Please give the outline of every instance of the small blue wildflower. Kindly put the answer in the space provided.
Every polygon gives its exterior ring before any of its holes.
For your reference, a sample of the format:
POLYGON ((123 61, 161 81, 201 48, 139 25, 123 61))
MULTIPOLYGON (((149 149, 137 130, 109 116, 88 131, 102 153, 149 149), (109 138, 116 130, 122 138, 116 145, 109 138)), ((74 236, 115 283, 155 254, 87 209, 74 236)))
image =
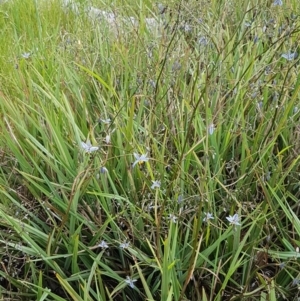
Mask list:
POLYGON ((288 51, 287 53, 284 53, 280 56, 282 57, 289 61, 291 61, 297 58, 298 54, 297 52, 292 52, 288 51))
POLYGON ((265 182, 269 181, 271 178, 271 173, 272 172, 268 171, 263 175, 262 180, 265 182))
POLYGON ((150 107, 151 103, 148 99, 145 99, 144 102, 144 106, 146 107, 150 107))
POLYGON ((82 149, 86 152, 89 153, 91 153, 96 151, 100 148, 97 146, 92 146, 91 142, 88 140, 86 143, 82 141, 81 144, 82 149))
POLYGON ((165 12, 166 8, 162 3, 158 3, 157 6, 159 13, 159 14, 163 14, 165 12))
POLYGON ((154 90, 156 87, 156 82, 154 80, 150 79, 148 82, 148 83, 154 90))
POLYGON ((207 38, 204 36, 200 37, 198 40, 198 44, 202 46, 204 46, 208 45, 208 41, 209 42, 207 38))
POLYGON ((209 135, 212 135, 214 133, 215 129, 215 127, 213 123, 211 123, 208 127, 208 131, 209 135))
POLYGON ((234 214, 233 216, 226 217, 226 218, 229 222, 231 225, 236 225, 234 226, 241 225, 239 222, 239 218, 238 214, 234 214))
POLYGON ((106 144, 110 144, 111 142, 111 136, 110 135, 106 135, 105 140, 106 144))
POLYGON ((258 93, 256 90, 255 92, 251 93, 251 98, 253 99, 257 97, 258 93))
POLYGON ((266 66, 265 69, 265 73, 264 71, 265 75, 269 75, 270 74, 272 70, 271 66, 266 66))
POLYGON ((274 0, 273 5, 274 6, 282 6, 283 4, 282 0, 274 0))
POLYGON ((257 108, 260 110, 264 109, 263 108, 263 103, 264 102, 261 101, 257 102, 257 108))
POLYGON ((190 24, 185 24, 181 26, 180 29, 186 33, 188 33, 192 32, 192 28, 190 24))
POLYGON ((125 243, 122 243, 118 246, 122 249, 127 249, 129 247, 130 243, 128 242, 123 242, 125 243))
POLYGON ((152 184, 151 189, 160 188, 161 184, 161 181, 152 181, 152 184))
POLYGON ((136 160, 135 161, 132 166, 134 168, 136 164, 141 164, 145 162, 148 162, 149 160, 149 156, 148 158, 147 154, 148 153, 139 155, 138 153, 135 153, 133 154, 136 160))
POLYGON ((109 247, 107 243, 106 243, 103 239, 98 246, 99 247, 103 249, 105 249, 109 247))
POLYGON ((109 118, 105 119, 100 119, 99 121, 105 124, 110 124, 111 123, 111 119, 109 118))
POLYGON ((136 287, 134 286, 134 282, 138 281, 135 279, 133 279, 128 276, 126 276, 126 278, 125 282, 132 288, 136 287))
POLYGON ((25 59, 28 59, 31 55, 31 53, 30 52, 26 52, 20 55, 25 59))
POLYGON ((103 166, 103 167, 100 168, 100 173, 104 174, 108 172, 108 169, 107 168, 103 166))
POLYGON ((174 223, 176 223, 178 218, 179 217, 177 217, 173 214, 169 214, 169 219, 174 223))
POLYGON ((203 219, 204 222, 208 222, 209 220, 214 219, 213 215, 212 214, 208 212, 209 213, 205 213, 205 217, 203 219))
POLYGON ((179 195, 177 199, 178 204, 179 204, 183 202, 183 195, 179 195))
POLYGON ((181 69, 181 65, 180 62, 177 61, 176 60, 172 66, 172 71, 175 72, 181 69))

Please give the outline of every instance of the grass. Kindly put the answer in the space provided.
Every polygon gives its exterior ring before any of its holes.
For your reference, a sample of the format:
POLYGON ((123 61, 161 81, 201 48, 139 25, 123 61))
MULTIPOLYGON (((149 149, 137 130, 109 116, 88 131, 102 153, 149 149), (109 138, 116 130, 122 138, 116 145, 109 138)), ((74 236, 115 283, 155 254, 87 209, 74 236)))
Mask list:
POLYGON ((288 58, 289 53, 299 52, 298 39, 300 26, 298 1, 284 1, 282 6, 256 1, 212 1, 210 5, 197 1, 170 1, 163 16, 153 2, 117 1, 112 4, 94 1, 92 5, 118 14, 121 25, 113 28, 104 22, 90 20, 85 10, 86 2, 78 1, 78 13, 62 9, 59 1, 42 2, 25 0, 16 0, 0 4, 1 49, 0 126, 0 211, 1 241, 0 295, 3 300, 74 300, 79 301, 102 300, 204 300, 298 300, 300 280, 299 269, 300 228, 299 213, 299 172, 300 168, 299 143, 299 58, 288 58), (146 26, 145 17, 163 18, 165 25, 159 30, 153 30, 146 26), (130 15, 141 21, 137 27, 121 19, 130 15), (82 142, 93 147, 90 152, 83 149, 82 142))

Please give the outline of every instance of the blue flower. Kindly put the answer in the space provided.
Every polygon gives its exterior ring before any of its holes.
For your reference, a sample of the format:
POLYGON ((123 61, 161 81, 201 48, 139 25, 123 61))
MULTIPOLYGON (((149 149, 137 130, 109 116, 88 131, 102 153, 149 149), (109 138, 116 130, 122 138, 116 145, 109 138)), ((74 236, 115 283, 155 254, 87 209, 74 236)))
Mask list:
POLYGON ((141 164, 145 162, 148 162, 149 160, 149 156, 148 158, 147 154, 148 153, 139 155, 138 153, 135 153, 133 154, 136 160, 135 161, 132 166, 134 168, 136 164, 141 164))
POLYGON ((152 184, 151 189, 160 188, 161 184, 161 181, 152 181, 152 184))
POLYGON ((110 135, 106 135, 105 140, 106 144, 110 144, 111 142, 111 136, 110 135))
POLYGON ((213 215, 210 213, 205 213, 205 217, 203 219, 204 222, 208 222, 208 220, 213 219, 214 219, 213 215))
POLYGON ((107 243, 106 243, 103 239, 100 244, 97 246, 103 249, 105 249, 109 247, 107 243))
POLYGON ((283 4, 282 0, 274 0, 273 5, 274 6, 282 6, 283 4))
POLYGON ((126 276, 126 278, 125 282, 132 288, 136 287, 134 286, 134 282, 138 281, 135 279, 133 279, 128 276, 126 276))
POLYGON ((96 151, 100 148, 97 146, 92 146, 91 142, 88 140, 86 143, 82 141, 81 144, 82 149, 86 152, 89 153, 91 153, 96 151))
POLYGON ((28 59, 31 55, 31 53, 30 52, 26 52, 20 55, 25 59, 28 59))
POLYGON ((178 218, 179 217, 177 217, 173 214, 169 214, 169 219, 174 223, 176 223, 178 218))
POLYGON ((235 226, 240 225, 241 225, 239 222, 239 218, 238 214, 234 214, 233 216, 226 217, 226 218, 229 222, 231 225, 237 225, 235 226))
POLYGON ((199 37, 198 41, 197 41, 199 45, 205 46, 208 45, 209 41, 207 37, 203 36, 199 37))
POLYGON ((177 199, 178 204, 179 204, 183 202, 183 195, 179 195, 177 199))
POLYGON ((123 242, 125 243, 122 243, 118 246, 122 249, 127 249, 128 248, 130 243, 128 242, 123 242))
POLYGON ((289 61, 291 61, 297 58, 298 54, 297 52, 292 52, 288 51, 287 53, 284 53, 280 56, 282 57, 289 61))
POLYGON ((100 169, 100 173, 104 174, 108 172, 108 169, 105 167, 101 167, 100 169))
POLYGON ((111 123, 111 119, 109 118, 105 119, 100 119, 99 121, 105 124, 110 124, 111 123))
POLYGON ((212 135, 214 133, 215 129, 215 127, 213 123, 211 123, 208 127, 208 131, 209 135, 212 135))

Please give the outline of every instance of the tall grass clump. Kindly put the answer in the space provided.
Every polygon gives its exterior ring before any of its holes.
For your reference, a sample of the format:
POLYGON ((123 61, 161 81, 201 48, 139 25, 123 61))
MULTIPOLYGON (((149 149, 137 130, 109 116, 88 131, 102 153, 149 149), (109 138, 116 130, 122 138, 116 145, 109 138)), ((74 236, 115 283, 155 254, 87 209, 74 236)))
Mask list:
POLYGON ((1 236, 0 296, 6 300, 103 300, 194 300, 298 300, 300 284, 299 264, 300 232, 299 208, 300 134, 299 92, 300 88, 298 39, 300 26, 298 1, 210 1, 173 1, 158 5, 151 1, 117 1, 112 4, 101 1, 51 1, 14 0, 0 4, 0 65, 0 134, 0 216, 1 236))

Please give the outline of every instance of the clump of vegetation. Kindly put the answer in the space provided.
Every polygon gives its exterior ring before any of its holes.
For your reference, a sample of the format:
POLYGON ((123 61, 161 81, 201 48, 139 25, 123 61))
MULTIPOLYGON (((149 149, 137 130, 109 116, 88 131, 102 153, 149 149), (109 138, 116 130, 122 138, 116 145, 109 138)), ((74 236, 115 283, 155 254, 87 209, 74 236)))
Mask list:
POLYGON ((121 24, 112 28, 105 20, 91 19, 86 3, 76 2, 77 9, 62 7, 59 1, 41 2, 25 0, 14 0, 0 5, 1 50, 0 125, 1 132, 0 201, 1 248, 0 297, 12 300, 133 300, 298 300, 300 279, 299 270, 300 225, 299 214, 300 127, 299 94, 300 87, 298 49, 300 5, 298 1, 277 1, 266 3, 255 1, 211 1, 210 5, 197 1, 168 1, 168 5, 137 1, 114 3, 114 7, 93 1, 94 6, 118 15, 121 24), (159 27, 149 27, 145 18, 155 18, 159 27), (130 15, 140 22, 129 25, 130 15))

